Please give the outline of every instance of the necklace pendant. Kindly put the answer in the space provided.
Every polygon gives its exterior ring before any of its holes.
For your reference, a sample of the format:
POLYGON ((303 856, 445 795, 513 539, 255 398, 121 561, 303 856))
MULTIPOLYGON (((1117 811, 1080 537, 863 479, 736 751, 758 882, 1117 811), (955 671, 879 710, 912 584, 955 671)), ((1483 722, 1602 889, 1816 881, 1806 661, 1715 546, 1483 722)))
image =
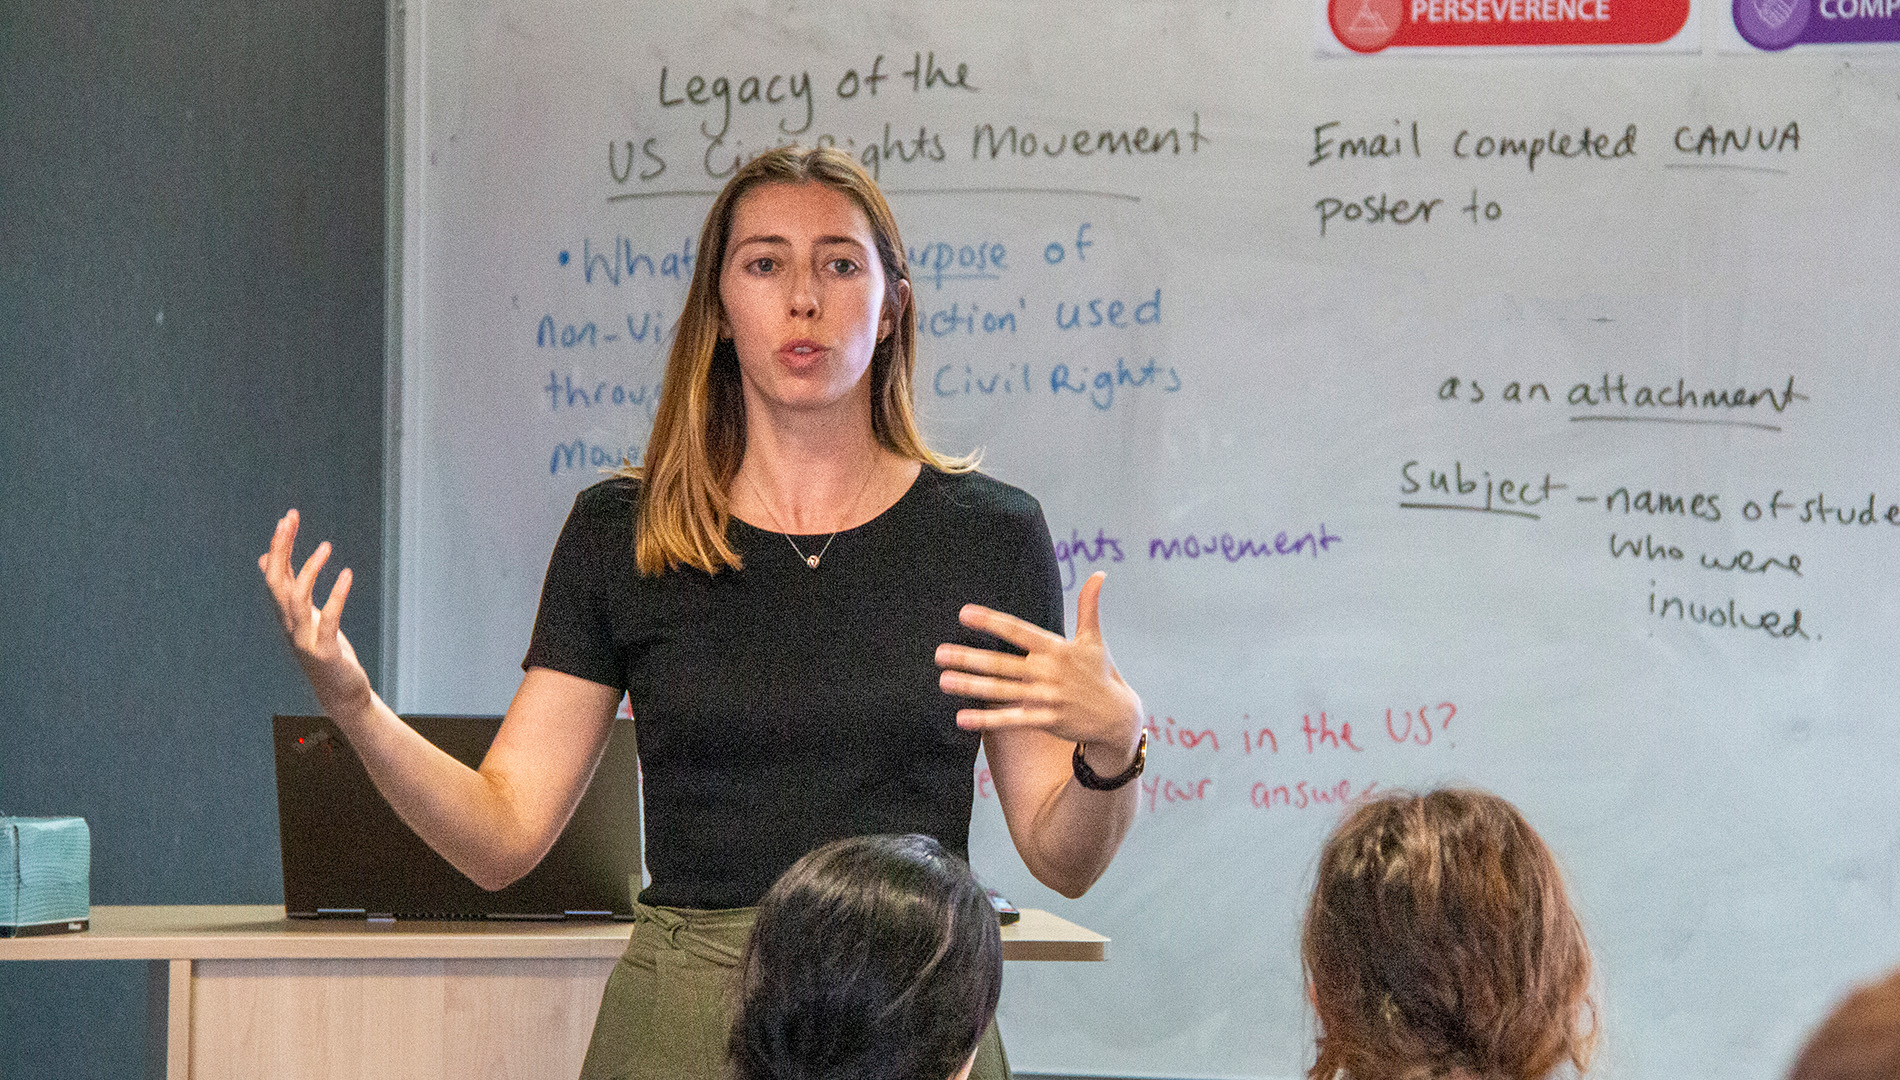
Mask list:
POLYGON ((806 556, 805 560, 808 566, 815 571, 818 567, 820 562, 820 556, 816 554, 806 556))

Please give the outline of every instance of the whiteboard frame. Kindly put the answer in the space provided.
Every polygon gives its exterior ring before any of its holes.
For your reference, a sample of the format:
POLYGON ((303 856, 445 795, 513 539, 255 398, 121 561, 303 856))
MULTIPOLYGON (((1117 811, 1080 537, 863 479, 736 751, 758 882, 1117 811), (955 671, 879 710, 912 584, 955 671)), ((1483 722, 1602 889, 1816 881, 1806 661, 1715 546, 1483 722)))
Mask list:
POLYGON ((381 647, 377 676, 383 698, 399 712, 405 709, 403 673, 408 667, 402 652, 410 638, 402 632, 402 618, 409 609, 403 598, 403 556, 412 532, 404 507, 412 506, 416 479, 413 441, 417 395, 413 380, 421 343, 418 320, 408 318, 408 312, 419 310, 421 293, 422 179, 414 165, 422 162, 422 4, 390 0, 387 10, 386 227, 386 285, 383 561, 381 647))

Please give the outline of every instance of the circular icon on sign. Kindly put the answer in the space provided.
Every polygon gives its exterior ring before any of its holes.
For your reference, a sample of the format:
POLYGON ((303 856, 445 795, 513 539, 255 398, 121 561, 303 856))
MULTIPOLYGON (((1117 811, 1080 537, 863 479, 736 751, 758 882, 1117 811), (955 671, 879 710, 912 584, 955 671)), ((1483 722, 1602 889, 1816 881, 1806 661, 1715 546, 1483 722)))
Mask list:
POLYGON ((1811 14, 1811 0, 1733 0, 1733 16, 1737 29, 1745 40, 1756 47, 1768 50, 1784 49, 1795 43, 1805 28, 1811 14))
POLYGON ((1403 16, 1402 0, 1329 0, 1328 16, 1331 27, 1339 41, 1354 51, 1370 53, 1384 48, 1398 34, 1403 16))

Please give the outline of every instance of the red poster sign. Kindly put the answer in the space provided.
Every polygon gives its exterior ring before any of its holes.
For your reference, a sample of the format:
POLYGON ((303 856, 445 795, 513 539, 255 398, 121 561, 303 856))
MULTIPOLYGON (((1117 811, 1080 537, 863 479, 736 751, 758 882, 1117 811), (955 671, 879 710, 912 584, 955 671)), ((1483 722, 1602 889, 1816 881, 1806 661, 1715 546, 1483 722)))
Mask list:
POLYGON ((1334 34, 1341 43, 1358 52, 1376 52, 1389 47, 1535 46, 1655 44, 1670 39, 1686 25, 1690 0, 1328 0, 1328 18, 1334 34))

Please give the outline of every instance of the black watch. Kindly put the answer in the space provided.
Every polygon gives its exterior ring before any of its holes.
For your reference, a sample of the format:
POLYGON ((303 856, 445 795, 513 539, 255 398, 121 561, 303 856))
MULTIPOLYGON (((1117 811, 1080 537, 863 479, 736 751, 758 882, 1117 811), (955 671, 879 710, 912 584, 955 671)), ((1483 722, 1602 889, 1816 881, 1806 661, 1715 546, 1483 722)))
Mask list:
POLYGON ((1144 729, 1139 739, 1132 762, 1120 773, 1112 777, 1104 778, 1098 775, 1085 760, 1085 744, 1077 742, 1072 759, 1072 766, 1075 778, 1085 788, 1097 791, 1111 791, 1121 788, 1141 774, 1144 770, 1148 737, 1144 729))

